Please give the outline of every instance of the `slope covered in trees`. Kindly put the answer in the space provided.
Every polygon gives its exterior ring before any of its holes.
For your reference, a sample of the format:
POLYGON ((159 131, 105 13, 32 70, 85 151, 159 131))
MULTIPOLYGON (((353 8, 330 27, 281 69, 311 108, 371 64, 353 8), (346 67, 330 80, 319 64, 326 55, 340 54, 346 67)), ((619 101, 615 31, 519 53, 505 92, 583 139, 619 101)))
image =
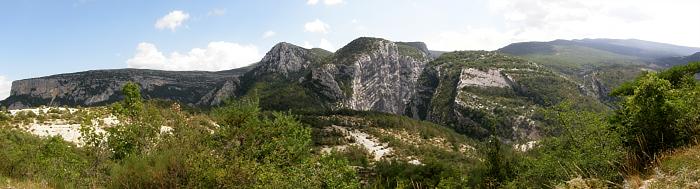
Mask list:
MULTIPOLYGON (((700 71, 700 63, 692 63, 657 72, 642 72, 636 79, 622 84, 611 93, 620 101, 611 101, 613 109, 608 108, 577 90, 577 83, 536 63, 492 52, 468 51, 448 53, 427 65, 427 70, 421 77, 419 95, 430 93, 425 99, 412 99, 406 114, 433 122, 422 121, 387 113, 341 109, 320 111, 326 108, 294 109, 307 105, 313 99, 297 99, 296 94, 308 97, 307 91, 297 90, 294 86, 303 87, 304 83, 294 85, 254 82, 244 96, 210 109, 191 109, 170 101, 142 100, 140 87, 134 83, 128 83, 120 90, 124 97, 121 101, 98 109, 87 109, 74 112, 58 109, 37 113, 0 110, 0 180, 28 186, 63 188, 396 188, 538 188, 565 187, 622 187, 640 177, 644 178, 658 169, 674 175, 695 175, 677 166, 693 160, 694 144, 700 134, 700 85, 694 75, 700 71), (23 126, 58 120, 80 124, 80 143, 65 142, 61 137, 40 137, 30 134, 23 126), (512 132, 523 128, 511 123, 522 121, 538 124, 535 140, 522 144, 512 138, 512 132), (111 126, 102 128, 95 127, 95 121, 107 114, 120 120, 111 126), (275 100, 294 103, 284 107, 273 107, 275 100), (260 95, 267 102, 261 109, 260 95), (271 111, 275 109, 292 110, 287 112, 271 111)), ((397 50, 408 54, 422 53, 399 43, 397 50)), ((672 186, 685 186, 685 180, 671 180, 672 186)), ((666 182, 669 178, 656 176, 659 180, 657 184, 666 182)), ((316 50, 318 54, 328 53, 316 50)))

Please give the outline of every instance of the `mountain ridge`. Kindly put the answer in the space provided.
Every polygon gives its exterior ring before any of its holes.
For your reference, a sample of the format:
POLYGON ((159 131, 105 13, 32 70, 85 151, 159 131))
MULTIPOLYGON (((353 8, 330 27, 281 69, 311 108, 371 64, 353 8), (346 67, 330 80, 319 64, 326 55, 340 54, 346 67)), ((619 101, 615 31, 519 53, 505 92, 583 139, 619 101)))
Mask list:
MULTIPOLYGON (((13 83, 12 95, 0 103, 11 109, 44 105, 92 106, 107 104, 121 99, 119 90, 127 82, 134 82, 142 86, 144 97, 177 101, 188 106, 203 107, 217 106, 227 99, 254 95, 260 97, 261 108, 271 110, 316 112, 343 110, 374 111, 406 116, 450 126, 461 133, 479 137, 489 136, 489 119, 495 119, 501 137, 510 141, 532 140, 538 138, 540 124, 531 112, 557 104, 563 99, 574 99, 584 101, 594 109, 604 108, 601 103, 608 103, 616 100, 607 95, 611 89, 626 79, 648 68, 641 64, 609 63, 593 69, 568 71, 557 67, 564 64, 556 59, 538 59, 528 55, 533 53, 539 56, 555 56, 561 48, 556 45, 578 45, 577 41, 557 40, 550 42, 529 42, 512 44, 496 51, 467 51, 441 52, 431 51, 423 42, 395 42, 380 38, 360 37, 334 52, 316 48, 308 49, 290 43, 282 42, 272 47, 260 61, 243 68, 213 72, 201 71, 166 71, 131 69, 99 70, 64 74, 21 80, 13 83)), ((579 44, 577 49, 589 49, 583 53, 609 53, 613 59, 625 56, 579 44)), ((574 54, 582 52, 569 51, 574 54)))

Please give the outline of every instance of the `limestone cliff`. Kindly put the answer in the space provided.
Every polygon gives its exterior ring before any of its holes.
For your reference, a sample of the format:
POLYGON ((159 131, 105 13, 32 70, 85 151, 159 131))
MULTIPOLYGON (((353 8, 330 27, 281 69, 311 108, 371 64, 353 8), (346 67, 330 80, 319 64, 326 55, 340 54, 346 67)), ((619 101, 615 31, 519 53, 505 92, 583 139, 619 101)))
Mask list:
POLYGON ((572 82, 548 69, 535 63, 494 52, 480 51, 463 51, 444 54, 439 58, 431 62, 422 73, 418 83, 417 91, 407 108, 405 115, 449 126, 462 133, 477 137, 486 137, 492 134, 496 134, 509 141, 528 140, 537 139, 539 135, 538 123, 533 117, 539 108, 555 105, 566 99, 585 99, 590 98, 579 92, 576 83, 572 82))
POLYGON ((337 108, 344 108, 367 111, 377 111, 398 114, 402 114, 411 98, 416 93, 417 80, 425 65, 430 61, 430 57, 426 52, 413 47, 395 43, 387 40, 375 38, 359 38, 338 50, 330 61, 312 70, 308 81, 316 90, 319 95, 335 102, 337 108))
POLYGON ((119 70, 101 70, 57 75, 38 78, 13 81, 11 91, 11 96, 3 102, 10 109, 14 109, 47 105, 59 106, 63 105, 76 106, 86 106, 101 105, 121 100, 121 87, 126 83, 131 81, 140 84, 144 98, 152 98, 174 100, 193 106, 207 106, 216 105, 233 95, 237 89, 239 82, 235 75, 212 72, 181 72, 129 69, 121 69, 119 70))
MULTIPOLYGON (((287 43, 279 43, 268 52, 260 62, 243 71, 201 72, 174 72, 130 69, 118 70, 101 70, 51 76, 17 81, 13 84, 11 97, 3 103, 12 108, 19 108, 43 105, 75 105, 88 106, 105 104, 120 100, 120 88, 127 82, 132 81, 142 85, 144 97, 175 100, 194 106, 209 106, 218 104, 227 98, 246 94, 251 89, 260 90, 262 96, 272 102, 279 103, 286 98, 299 97, 322 104, 318 106, 334 109, 346 108, 355 110, 376 111, 398 114, 403 114, 418 88, 418 79, 427 63, 432 59, 427 46, 420 42, 394 42, 382 39, 362 37, 355 40, 334 53, 319 49, 307 49, 287 43)), ((296 99, 285 99, 292 102, 296 99)))
POLYGON ((13 83, 11 95, 3 104, 12 108, 20 108, 44 105, 90 106, 106 104, 120 100, 120 89, 125 83, 131 81, 141 85, 144 97, 149 98, 176 100, 191 106, 210 106, 219 104, 224 100, 231 97, 246 95, 252 90, 256 91, 260 97, 264 108, 278 109, 282 110, 310 108, 317 109, 339 109, 344 108, 367 111, 378 111, 403 115, 410 100, 416 93, 418 79, 425 66, 432 58, 426 44, 419 42, 394 42, 382 39, 362 37, 355 40, 334 53, 321 49, 307 49, 288 43, 278 43, 257 63, 247 68, 217 72, 177 72, 129 69, 117 70, 102 70, 58 75, 17 81, 13 83))

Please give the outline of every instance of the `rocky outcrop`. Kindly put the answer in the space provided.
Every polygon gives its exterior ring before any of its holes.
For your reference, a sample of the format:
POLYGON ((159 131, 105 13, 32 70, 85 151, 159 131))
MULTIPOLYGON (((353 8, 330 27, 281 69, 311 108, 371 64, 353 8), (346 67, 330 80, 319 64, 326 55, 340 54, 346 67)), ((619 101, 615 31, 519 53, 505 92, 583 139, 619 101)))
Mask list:
POLYGON ((458 87, 459 89, 470 86, 479 87, 497 87, 504 88, 511 87, 505 77, 501 74, 501 70, 497 69, 490 69, 486 71, 482 71, 477 69, 471 68, 467 68, 462 70, 458 87))
MULTIPOLYGON (((280 43, 274 46, 259 63, 242 69, 217 72, 177 72, 129 69, 92 71, 51 76, 17 81, 13 83, 11 96, 2 103, 12 109, 45 105, 90 106, 108 104, 121 99, 121 88, 127 81, 140 84, 144 98, 175 100, 190 106, 212 106, 220 104, 227 98, 257 93, 262 108, 273 110, 291 110, 316 111, 346 109, 383 112, 404 115, 452 127, 456 131, 476 137, 489 137, 493 124, 504 139, 516 140, 537 138, 538 134, 533 116, 534 110, 557 104, 563 99, 583 98, 578 92, 578 85, 555 73, 534 63, 495 52, 479 51, 469 51, 446 53, 435 60, 431 56, 431 52, 423 43, 417 42, 404 43, 375 38, 358 38, 334 53, 319 49, 307 49, 286 43, 280 43)), ((600 83, 591 82, 579 85, 590 85, 600 93, 604 93, 600 83)), ((598 81, 605 77, 596 75, 591 81, 598 81)))
POLYGON ((64 105, 75 106, 91 106, 111 103, 121 99, 121 88, 128 82, 135 82, 141 86, 144 98, 152 98, 174 100, 193 106, 206 106, 217 105, 227 98, 231 97, 238 88, 239 82, 236 75, 223 74, 215 72, 179 72, 131 69, 123 69, 119 70, 100 70, 58 75, 39 78, 14 81, 11 90, 11 96, 3 102, 10 109, 15 109, 45 105, 60 106, 64 105))
POLYGON ((441 83, 439 69, 440 71, 440 66, 429 66, 425 68, 417 82, 416 93, 409 102, 406 109, 404 114, 408 116, 416 119, 425 120, 431 120, 429 110, 431 107, 431 102, 436 92, 436 90, 441 83))
POLYGON ((341 100, 345 98, 345 95, 339 85, 335 78, 337 75, 341 75, 336 65, 332 64, 324 64, 317 68, 312 70, 308 76, 305 81, 306 86, 316 92, 320 97, 329 102, 336 102, 341 100))
POLYGON ((405 115, 418 119, 428 120, 432 122, 451 127, 457 131, 475 137, 489 137, 495 129, 499 136, 506 141, 532 140, 539 138, 538 124, 533 117, 536 109, 558 104, 562 99, 571 99, 588 98, 584 95, 578 93, 576 84, 535 63, 494 52, 480 51, 462 51, 448 53, 433 61, 426 67, 418 80, 417 90, 407 107, 405 115))
POLYGON ((144 98, 153 98, 175 100, 191 106, 210 106, 222 103, 225 99, 235 96, 246 95, 249 90, 254 89, 261 93, 261 103, 285 103, 279 106, 271 104, 265 107, 300 108, 309 108, 307 102, 314 103, 314 108, 348 109, 403 114, 417 90, 419 77, 425 66, 431 59, 430 52, 425 44, 420 42, 399 43, 377 38, 358 38, 334 53, 321 49, 307 49, 287 43, 278 43, 256 64, 242 70, 232 70, 217 72, 176 72, 128 69, 120 70, 104 70, 83 72, 16 81, 13 85, 11 97, 4 102, 12 108, 20 108, 44 105, 94 106, 111 103, 121 99, 121 88, 127 81, 135 82, 141 85, 144 98), (287 103, 301 98, 305 99, 304 103, 287 103), (295 107, 303 104, 307 107, 295 107))
MULTIPOLYGON (((403 114, 411 98, 415 95, 418 81, 417 81, 425 66, 431 59, 429 54, 417 48, 410 46, 376 38, 358 38, 337 51, 330 60, 311 70, 309 75, 302 82, 319 96, 331 103, 335 104, 334 108, 343 108, 366 111, 375 111, 398 114, 403 114)), ((412 45, 420 47, 421 43, 413 42, 412 45)))
POLYGON ((312 59, 311 57, 312 52, 307 49, 291 44, 282 42, 274 46, 263 58, 256 66, 251 73, 256 77, 272 74, 281 76, 286 78, 300 71, 307 69, 311 63, 312 59))
POLYGON ((603 101, 612 101, 612 97, 609 96, 610 92, 612 91, 611 87, 607 86, 601 82, 597 75, 599 74, 596 72, 592 72, 592 73, 584 75, 583 78, 583 88, 589 90, 585 90, 587 93, 587 95, 595 97, 603 101))
MULTIPOLYGON (((418 78, 424 67, 430 59, 429 55, 419 50, 414 51, 419 53, 409 55, 401 53, 396 43, 386 40, 374 38, 360 38, 353 41, 349 44, 338 51, 332 62, 344 72, 339 72, 334 75, 334 80, 339 80, 345 97, 338 105, 343 108, 347 108, 355 110, 372 111, 377 111, 398 114, 403 114, 406 106, 416 91, 417 83, 418 78)), ((316 69, 316 72, 322 72, 323 70, 316 69)), ((332 80, 327 82, 332 84, 332 80)))

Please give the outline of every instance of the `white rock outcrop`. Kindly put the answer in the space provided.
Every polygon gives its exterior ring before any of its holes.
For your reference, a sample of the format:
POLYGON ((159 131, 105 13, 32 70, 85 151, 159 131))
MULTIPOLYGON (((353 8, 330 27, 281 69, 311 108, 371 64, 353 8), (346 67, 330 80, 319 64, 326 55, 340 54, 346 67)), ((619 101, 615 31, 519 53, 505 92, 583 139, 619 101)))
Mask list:
POLYGON ((466 68, 461 71, 460 80, 458 84, 458 90, 468 86, 485 87, 493 87, 506 88, 510 87, 505 77, 501 73, 502 69, 490 69, 486 71, 482 71, 474 68, 466 68))

